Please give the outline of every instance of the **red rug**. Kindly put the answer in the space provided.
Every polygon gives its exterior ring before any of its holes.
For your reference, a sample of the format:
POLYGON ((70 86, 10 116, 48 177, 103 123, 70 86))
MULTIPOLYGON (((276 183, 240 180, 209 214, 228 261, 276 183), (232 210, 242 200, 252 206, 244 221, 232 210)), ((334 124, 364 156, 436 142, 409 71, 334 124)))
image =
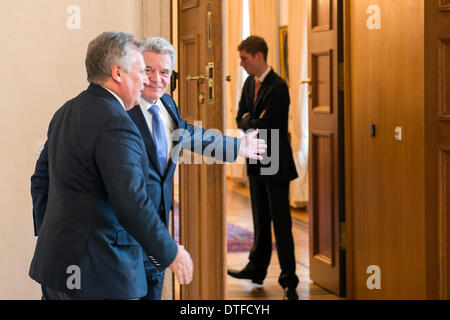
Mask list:
POLYGON ((253 245, 253 232, 249 231, 246 229, 239 226, 233 224, 227 223, 227 252, 243 252, 250 251, 253 245))
MULTIPOLYGON (((227 228, 227 252, 246 252, 250 251, 253 245, 253 232, 239 226, 227 222, 226 230, 227 228)), ((174 201, 174 213, 175 235, 175 239, 178 244, 179 242, 179 219, 178 204, 174 201)))

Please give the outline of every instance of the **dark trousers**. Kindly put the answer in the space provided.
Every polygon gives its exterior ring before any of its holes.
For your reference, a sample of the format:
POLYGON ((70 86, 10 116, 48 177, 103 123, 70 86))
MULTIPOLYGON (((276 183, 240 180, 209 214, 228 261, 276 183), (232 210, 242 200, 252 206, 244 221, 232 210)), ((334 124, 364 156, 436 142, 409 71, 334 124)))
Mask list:
POLYGON ((45 287, 46 286, 41 285, 42 295, 42 300, 77 300, 80 298, 77 298, 69 294, 45 287))
POLYGON ((165 271, 161 271, 156 268, 151 261, 145 261, 145 269, 147 281, 148 292, 146 296, 141 298, 141 300, 161 300, 162 294, 165 271))
MULTIPOLYGON (((157 269, 150 261, 145 261, 145 269, 147 281, 148 292, 146 296, 140 298, 140 300, 161 300, 162 294, 165 271, 161 271, 157 269)), ((42 300, 78 300, 82 298, 71 295, 67 293, 57 291, 53 289, 41 286, 42 292, 42 300)), ((92 300, 94 299, 84 298, 86 300, 92 300)), ((129 299, 132 300, 139 300, 137 299, 129 299)))
MULTIPOLYGON (((41 285, 42 295, 42 300, 102 300, 104 299, 96 298, 84 298, 69 294, 70 293, 61 292, 41 285)), ((139 300, 137 299, 123 299, 126 300, 139 300)))
POLYGON ((281 273, 279 277, 279 282, 282 287, 297 287, 299 280, 295 273, 296 265, 294 250, 294 243, 292 233, 292 225, 289 202, 289 182, 267 182, 257 176, 249 176, 254 230, 254 243, 249 256, 250 263, 247 267, 253 270, 260 278, 264 279, 270 262, 272 251, 272 243, 271 222, 273 222, 273 227, 275 235, 277 252, 281 269, 281 273))
MULTIPOLYGON (((72 295, 68 293, 62 292, 50 288, 44 287, 46 286, 41 285, 42 293, 42 300, 104 300, 106 299, 94 298, 81 298, 74 295, 72 295)), ((140 300, 138 299, 120 299, 123 300, 140 300)))

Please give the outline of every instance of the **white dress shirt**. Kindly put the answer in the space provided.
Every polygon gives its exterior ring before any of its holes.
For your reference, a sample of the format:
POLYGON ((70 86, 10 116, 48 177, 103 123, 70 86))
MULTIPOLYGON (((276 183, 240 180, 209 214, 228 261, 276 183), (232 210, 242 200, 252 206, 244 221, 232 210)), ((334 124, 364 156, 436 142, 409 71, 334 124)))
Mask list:
POLYGON ((123 101, 119 96, 109 89, 103 86, 102 87, 111 93, 120 103, 125 110, 126 112, 126 109, 123 101))
POLYGON ((261 83, 263 82, 265 78, 271 70, 271 68, 272 67, 268 66, 264 73, 259 77, 256 77, 255 75, 255 79, 256 79, 261 83))
MULTIPOLYGON (((174 130, 175 125, 173 120, 166 108, 163 104, 159 98, 155 104, 159 106, 159 115, 163 123, 166 135, 167 141, 167 148, 168 146, 167 155, 167 159, 169 159, 170 155, 173 145, 173 143, 171 139, 172 133, 174 130)), ((152 136, 153 136, 152 120, 152 116, 148 109, 153 105, 145 100, 146 99, 141 98, 140 103, 140 107, 145 118, 149 129, 152 136)))

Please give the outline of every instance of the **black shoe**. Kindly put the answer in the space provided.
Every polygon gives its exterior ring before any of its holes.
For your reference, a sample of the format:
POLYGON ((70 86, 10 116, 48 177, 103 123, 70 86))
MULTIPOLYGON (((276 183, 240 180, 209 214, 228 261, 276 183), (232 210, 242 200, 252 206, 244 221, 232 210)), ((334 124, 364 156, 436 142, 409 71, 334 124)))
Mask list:
POLYGON ((263 278, 257 276, 254 272, 244 268, 241 271, 230 269, 227 270, 227 274, 235 278, 240 279, 247 279, 251 280, 254 284, 258 285, 262 285, 264 280, 263 278))
POLYGON ((291 287, 288 287, 284 288, 284 295, 283 299, 286 300, 298 300, 298 295, 296 291, 296 288, 291 287))

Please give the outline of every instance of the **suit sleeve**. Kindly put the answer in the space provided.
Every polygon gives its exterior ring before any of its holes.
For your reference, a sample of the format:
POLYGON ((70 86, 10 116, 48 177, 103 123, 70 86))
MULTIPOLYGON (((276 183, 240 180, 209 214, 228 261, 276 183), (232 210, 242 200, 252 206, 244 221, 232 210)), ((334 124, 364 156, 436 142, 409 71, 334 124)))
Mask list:
POLYGON ((48 159, 48 143, 46 142, 42 151, 36 163, 35 171, 31 178, 31 192, 33 208, 33 212, 34 232, 35 236, 38 236, 40 227, 44 218, 45 212, 47 205, 49 182, 48 159))
POLYGON ((120 224, 141 244, 147 254, 151 255, 159 262, 161 269, 169 266, 176 256, 178 247, 159 217, 154 205, 147 192, 144 175, 148 170, 144 168, 142 158, 146 156, 144 145, 137 129, 131 125, 131 119, 126 126, 127 121, 121 118, 110 122, 97 139, 95 145, 95 159, 97 164, 114 211, 120 224))
POLYGON ((241 100, 238 116, 236 120, 239 128, 245 131, 251 129, 278 129, 277 126, 280 117, 284 114, 288 112, 290 103, 289 92, 286 83, 278 83, 271 88, 267 95, 267 99, 263 100, 264 106, 265 114, 261 119, 251 114, 244 116, 246 110, 248 110, 247 106, 244 101, 241 100))
MULTIPOLYGON (((179 127, 181 129, 181 135, 183 135, 182 148, 186 149, 201 155, 216 159, 220 161, 230 162, 230 163, 235 161, 239 153, 241 146, 241 141, 236 138, 222 135, 221 133, 213 130, 209 130, 191 125, 181 118, 177 107, 177 115, 179 119, 179 127)), ((180 140, 180 137, 175 137, 175 140, 180 140)))

